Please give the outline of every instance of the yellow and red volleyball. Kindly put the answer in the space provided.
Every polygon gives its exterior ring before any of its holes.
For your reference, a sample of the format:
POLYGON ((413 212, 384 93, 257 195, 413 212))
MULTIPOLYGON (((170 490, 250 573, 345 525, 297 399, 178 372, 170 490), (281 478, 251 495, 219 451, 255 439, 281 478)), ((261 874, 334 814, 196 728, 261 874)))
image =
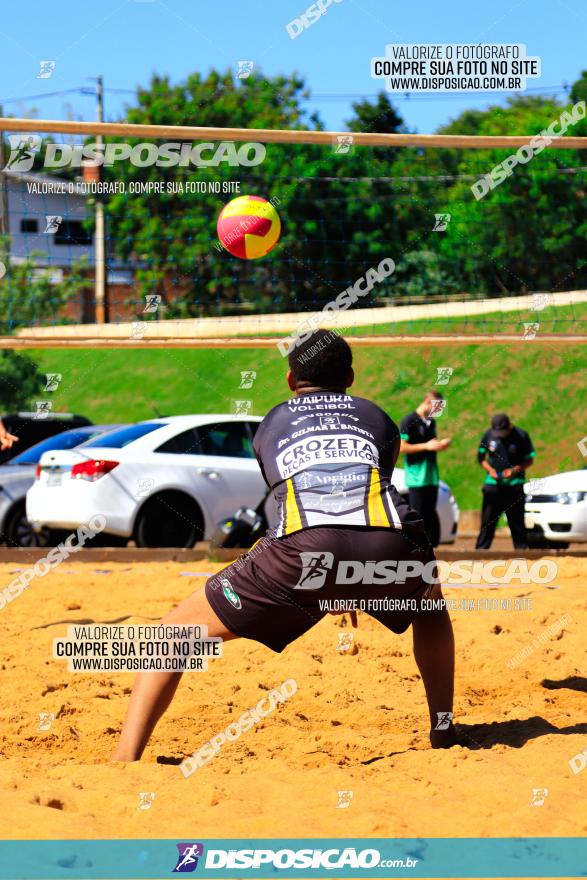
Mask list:
POLYGON ((272 250, 279 240, 281 232, 281 221, 273 204, 262 197, 251 195, 243 195, 232 200, 222 209, 217 222, 217 234, 222 245, 233 255, 242 259, 256 259, 264 256, 272 250))

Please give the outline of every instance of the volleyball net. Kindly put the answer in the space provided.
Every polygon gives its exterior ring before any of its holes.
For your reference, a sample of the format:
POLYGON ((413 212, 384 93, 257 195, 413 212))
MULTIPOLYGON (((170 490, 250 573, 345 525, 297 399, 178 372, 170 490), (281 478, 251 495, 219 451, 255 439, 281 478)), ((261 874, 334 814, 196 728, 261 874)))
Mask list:
POLYGON ((299 333, 311 326, 338 326, 358 335, 453 334, 473 333, 532 337, 546 333, 579 335, 587 331, 587 232, 585 136, 552 138, 439 136, 218 129, 120 124, 66 123, 3 119, 0 123, 3 138, 0 207, 0 323, 3 336, 28 328, 59 328, 105 320, 113 334, 152 333, 232 338, 299 333), (239 259, 218 236, 217 220, 226 203, 241 195, 262 198, 273 205, 281 223, 281 236, 272 250, 260 259, 239 259))

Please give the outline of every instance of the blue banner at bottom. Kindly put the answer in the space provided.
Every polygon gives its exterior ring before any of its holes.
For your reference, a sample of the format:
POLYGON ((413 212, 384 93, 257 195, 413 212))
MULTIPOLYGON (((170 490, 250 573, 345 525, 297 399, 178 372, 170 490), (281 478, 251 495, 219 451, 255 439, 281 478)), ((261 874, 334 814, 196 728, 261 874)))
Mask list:
POLYGON ((0 841, 0 880, 151 880, 176 877, 180 874, 191 874, 195 878, 307 878, 335 877, 340 878, 489 878, 570 878, 587 876, 587 841, 580 838, 537 838, 315 839, 230 839, 184 840, 122 840, 0 841))

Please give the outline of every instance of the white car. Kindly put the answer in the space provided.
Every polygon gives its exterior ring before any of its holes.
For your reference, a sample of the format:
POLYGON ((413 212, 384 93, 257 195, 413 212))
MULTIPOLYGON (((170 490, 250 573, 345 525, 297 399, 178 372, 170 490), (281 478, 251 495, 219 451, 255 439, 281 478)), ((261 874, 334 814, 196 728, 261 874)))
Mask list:
POLYGON ((587 542, 587 469, 583 469, 543 478, 531 480, 525 484, 525 523, 528 530, 528 543, 532 547, 558 546, 564 548, 571 542, 587 542))
MULTIPOLYGON (((457 534, 460 512, 457 502, 450 488, 444 481, 440 480, 439 484, 436 511, 438 519, 440 544, 451 544, 455 542, 457 534)), ((396 467, 393 472, 393 484, 403 497, 408 501, 408 490, 405 484, 404 470, 396 467)))
POLYGON ((106 533, 124 540, 133 537, 139 547, 190 547, 197 541, 210 537, 218 521, 230 515, 241 505, 256 506, 264 495, 265 485, 252 448, 252 440, 260 419, 227 415, 189 415, 145 421, 108 433, 73 450, 49 452, 41 456, 35 482, 27 494, 27 517, 36 530, 51 523, 51 528, 73 530, 99 513, 106 518, 106 533))
MULTIPOLYGON (((189 547, 199 540, 210 539, 220 521, 233 515, 239 507, 256 507, 264 496, 266 487, 253 452, 252 441, 261 418, 251 416, 215 415, 190 415, 149 420, 113 431, 71 450, 48 451, 40 459, 35 482, 27 494, 27 517, 36 530, 43 528, 74 530, 97 514, 106 517, 105 533, 125 542, 132 537, 139 547, 189 547)), ((437 509, 442 543, 451 543, 455 539, 459 515, 458 508, 448 486, 441 482, 437 509)), ((394 470, 394 483, 400 492, 406 492, 402 469, 394 470)), ((273 525, 273 504, 267 506, 269 524, 273 525)))
MULTIPOLYGON (((453 544, 456 540, 460 515, 460 510, 451 489, 442 479, 439 483, 436 511, 438 522, 439 544, 453 544)), ((394 468, 392 482, 397 490, 407 502, 409 493, 405 481, 405 474, 403 468, 394 468)), ((275 505, 270 500, 266 507, 266 514, 270 525, 277 524, 277 514, 275 505)))

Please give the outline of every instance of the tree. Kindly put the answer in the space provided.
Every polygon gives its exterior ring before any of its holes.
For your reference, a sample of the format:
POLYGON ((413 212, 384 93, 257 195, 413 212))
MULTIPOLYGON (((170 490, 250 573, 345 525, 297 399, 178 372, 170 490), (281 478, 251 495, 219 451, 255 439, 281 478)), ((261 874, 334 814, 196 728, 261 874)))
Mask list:
MULTIPOLYGON (((305 261, 313 256, 303 249, 304 240, 316 217, 310 205, 300 203, 297 178, 315 169, 325 148, 315 147, 293 148, 269 143, 262 166, 245 168, 221 162, 217 167, 137 167, 127 162, 106 170, 110 177, 127 182, 160 182, 177 190, 161 194, 115 195, 107 204, 109 239, 118 257, 138 263, 138 296, 157 293, 168 301, 166 316, 194 316, 266 302, 276 310, 288 309, 316 293, 316 285, 309 285, 303 271, 305 261), (238 193, 223 194, 232 181, 241 183, 240 194, 253 194, 278 199, 285 219, 281 241, 273 253, 258 263, 241 261, 216 246, 216 220, 223 205, 238 193), (212 189, 218 183, 221 191, 189 192, 185 188, 201 185, 212 189)), ((136 105, 127 109, 128 122, 140 123, 259 128, 296 128, 320 124, 316 118, 307 118, 299 105, 305 85, 298 76, 266 78, 255 76, 235 81, 232 74, 212 71, 205 78, 194 72, 183 82, 173 86, 166 77, 153 77, 149 88, 139 89, 136 105)))
MULTIPOLYGON (((587 241, 587 214, 582 174, 568 173, 570 169, 583 165, 579 151, 552 149, 548 147, 525 163, 516 164, 510 176, 479 200, 472 195, 471 184, 505 160, 513 150, 453 150, 458 157, 457 178, 447 191, 447 210, 453 215, 449 228, 441 238, 441 253, 454 260, 467 287, 488 293, 565 289, 570 286, 583 287, 587 281, 585 253, 587 241)), ((518 96, 509 100, 506 107, 491 106, 487 111, 466 114, 463 122, 469 133, 480 135, 527 135, 529 140, 559 118, 566 108, 550 98, 518 96)), ((584 135, 587 126, 583 121, 569 127, 567 135, 584 135)), ((459 119, 442 129, 441 133, 461 133, 459 119)))
POLYGON ((396 269, 393 280, 393 291, 394 295, 410 297, 437 297, 457 292, 458 288, 456 280, 445 260, 436 253, 422 248, 422 249, 406 253, 396 269))
POLYGON ((29 408, 37 394, 44 388, 46 381, 45 375, 40 372, 35 362, 28 357, 9 349, 2 349, 0 353, 0 408, 4 411, 23 410, 29 408))
POLYGON ((0 262, 5 266, 5 273, 0 279, 0 334, 6 335, 18 328, 44 322, 57 321, 56 317, 65 304, 72 298, 81 296, 84 289, 89 289, 91 282, 84 274, 85 264, 82 260, 76 263, 60 282, 55 282, 52 278, 50 270, 35 263, 35 254, 19 263, 11 262, 9 256, 9 242, 6 237, 0 243, 0 262))
POLYGON ((375 104, 366 99, 352 104, 354 115, 347 123, 350 131, 355 132, 382 133, 397 133, 405 131, 404 121, 391 103, 388 96, 385 92, 379 91, 375 104))
MULTIPOLYGON (((339 182, 338 177, 363 178, 369 176, 373 159, 372 150, 358 150, 350 156, 338 156, 333 146, 267 144, 265 161, 255 168, 232 167, 222 162, 218 167, 136 167, 124 162, 107 172, 118 180, 191 184, 240 181, 241 193, 279 199, 277 209, 282 219, 282 238, 273 252, 261 261, 241 261, 216 248, 216 218, 231 195, 181 192, 131 196, 127 193, 112 197, 107 204, 109 239, 120 259, 132 259, 140 266, 137 275, 139 297, 158 292, 167 304, 165 317, 184 317, 246 309, 282 311, 321 307, 388 252, 377 231, 381 210, 369 205, 369 184, 339 182)), ((318 116, 307 116, 300 103, 306 93, 303 80, 296 75, 265 78, 254 75, 236 82, 231 73, 210 72, 206 78, 195 72, 182 83, 173 86, 166 78, 154 77, 148 89, 138 90, 137 105, 127 109, 128 122, 254 128, 323 128, 318 116)), ((403 124, 384 95, 373 105, 366 101, 356 105, 350 130, 379 125, 395 130, 403 124)), ((378 159, 380 168, 389 168, 389 157, 378 159)))
POLYGON ((578 80, 572 85, 569 95, 570 100, 574 103, 581 101, 587 101, 587 70, 583 70, 578 80))

